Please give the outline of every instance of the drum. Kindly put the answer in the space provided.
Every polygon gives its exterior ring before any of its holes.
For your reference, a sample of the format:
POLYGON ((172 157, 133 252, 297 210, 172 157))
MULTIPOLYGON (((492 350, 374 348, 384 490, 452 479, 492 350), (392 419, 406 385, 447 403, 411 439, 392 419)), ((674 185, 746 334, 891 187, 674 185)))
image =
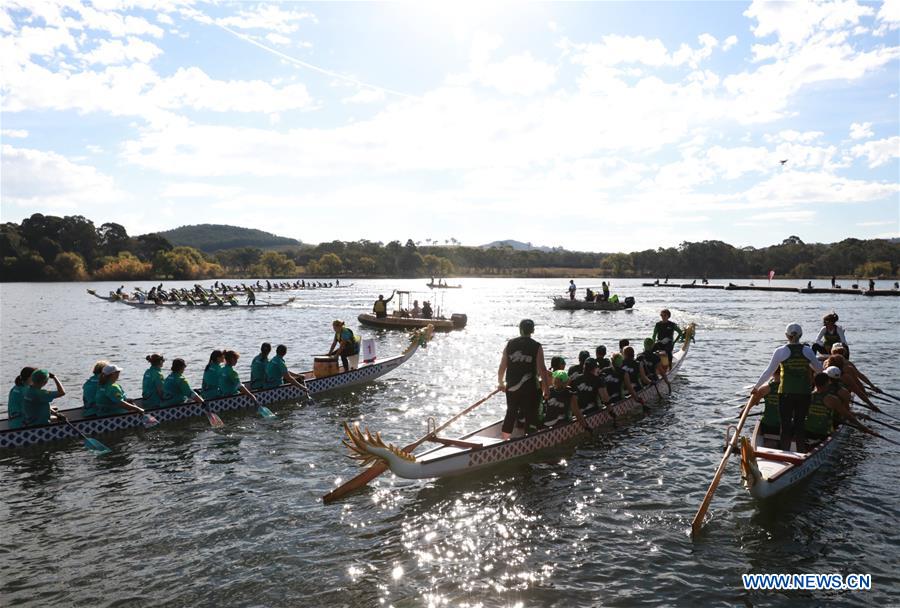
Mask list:
POLYGON ((319 378, 334 375, 339 373, 339 365, 337 357, 328 356, 314 357, 314 366, 313 370, 315 378, 319 378))

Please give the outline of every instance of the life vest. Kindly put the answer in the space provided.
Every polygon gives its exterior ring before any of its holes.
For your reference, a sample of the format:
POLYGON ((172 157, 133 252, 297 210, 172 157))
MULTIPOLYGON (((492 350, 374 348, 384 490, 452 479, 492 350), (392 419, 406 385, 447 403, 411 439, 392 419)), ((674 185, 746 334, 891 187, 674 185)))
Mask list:
POLYGON ((765 407, 761 423, 767 427, 780 428, 781 423, 779 410, 780 396, 778 392, 779 384, 773 381, 769 383, 769 392, 764 399, 765 407))
POLYGON ((386 301, 379 299, 374 303, 373 310, 376 313, 386 313, 386 301))
POLYGON ((832 410, 824 404, 824 400, 829 392, 814 392, 811 397, 811 404, 805 422, 805 428, 806 432, 816 436, 825 436, 829 434, 833 431, 833 425, 832 410))
POLYGON ((823 345, 827 353, 830 353, 832 346, 840 341, 840 337, 838 332, 838 328, 839 327, 835 326, 834 332, 829 332, 826 327, 823 337, 823 345))
POLYGON ((809 362, 803 353, 804 345, 800 344, 787 344, 790 351, 790 356, 780 364, 780 374, 781 380, 778 392, 781 394, 807 394, 811 392, 811 387, 809 369, 809 362))

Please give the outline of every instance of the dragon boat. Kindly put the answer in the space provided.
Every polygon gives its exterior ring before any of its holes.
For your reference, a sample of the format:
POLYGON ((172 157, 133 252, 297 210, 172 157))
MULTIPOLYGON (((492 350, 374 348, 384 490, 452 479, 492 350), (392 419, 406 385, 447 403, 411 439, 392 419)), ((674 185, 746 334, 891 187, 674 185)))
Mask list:
MULTIPOLYGON (((313 395, 346 388, 371 381, 390 373, 411 358, 431 337, 432 331, 429 327, 413 333, 409 344, 402 354, 364 364, 347 372, 317 378, 312 370, 303 373, 307 390, 313 395)), ((19 448, 80 437, 70 425, 57 423, 18 429, 10 429, 8 419, 1 419, 0 424, 0 449, 19 448)), ((101 417, 82 417, 82 407, 62 411, 77 430, 88 436, 101 435, 144 426, 143 416, 134 412, 101 417)), ((148 410, 160 423, 191 418, 202 418, 205 412, 198 403, 190 402, 148 410)), ((298 401, 306 395, 305 391, 291 384, 284 384, 278 387, 253 392, 261 405, 270 405, 298 401)), ((235 395, 205 400, 204 408, 215 413, 247 409, 256 409, 257 405, 246 395, 235 395)), ((135 399, 134 404, 141 405, 141 399, 135 399)))
POLYGON ((142 302, 131 297, 127 298, 112 293, 108 296, 98 295, 95 290, 87 289, 88 293, 104 301, 117 302, 136 308, 147 308, 156 309, 160 308, 181 309, 216 310, 235 309, 249 309, 283 307, 295 301, 295 297, 290 298, 283 302, 277 303, 258 303, 251 306, 244 303, 233 303, 225 301, 219 303, 214 301, 205 303, 178 301, 163 301, 158 304, 150 299, 142 302))
POLYGON ((741 437, 741 462, 742 483, 752 496, 758 499, 765 499, 774 496, 803 481, 814 473, 837 453, 849 434, 850 426, 845 424, 837 427, 831 434, 815 444, 808 453, 777 449, 779 435, 764 434, 761 421, 758 421, 750 438, 741 437))
MULTIPOLYGON (((439 437, 430 431, 427 440, 439 446, 417 455, 405 451, 391 444, 386 444, 379 433, 373 434, 367 429, 363 431, 357 426, 344 425, 348 439, 344 442, 351 452, 351 457, 365 465, 383 463, 398 477, 413 479, 435 478, 461 475, 517 459, 522 458, 581 439, 589 431, 593 433, 604 428, 610 428, 642 413, 644 407, 637 398, 647 399, 661 397, 660 385, 665 385, 661 379, 630 396, 603 409, 593 408, 583 411, 586 428, 578 419, 563 422, 527 435, 518 427, 507 441, 501 438, 502 419, 455 439, 439 437)), ((695 330, 694 323, 685 328, 683 345, 680 351, 674 354, 668 378, 673 378, 683 367, 695 330)))
POLYGON ((590 310, 613 311, 630 309, 635 305, 635 299, 630 296, 620 302, 604 301, 587 301, 578 299, 574 300, 564 297, 554 297, 553 300, 554 309, 561 310, 590 310))
POLYGON ((451 285, 440 283, 436 283, 430 282, 425 285, 431 289, 461 289, 463 285, 451 285))

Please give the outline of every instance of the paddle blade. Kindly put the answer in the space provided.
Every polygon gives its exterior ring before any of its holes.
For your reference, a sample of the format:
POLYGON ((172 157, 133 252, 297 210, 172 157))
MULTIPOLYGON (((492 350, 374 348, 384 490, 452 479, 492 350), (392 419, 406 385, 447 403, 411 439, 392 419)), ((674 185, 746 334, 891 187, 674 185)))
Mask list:
POLYGON ((145 428, 151 428, 157 426, 159 422, 153 415, 149 414, 145 414, 143 417, 143 421, 145 428))
POLYGON ((225 426, 224 421, 214 412, 207 410, 206 413, 209 421, 212 427, 217 428, 221 428, 225 426))
POLYGON ((106 446, 96 439, 88 437, 84 442, 85 447, 93 452, 98 456, 104 455, 110 453, 111 449, 106 446))
POLYGON ((270 409, 263 405, 258 406, 258 413, 263 417, 269 419, 273 419, 277 417, 270 409))

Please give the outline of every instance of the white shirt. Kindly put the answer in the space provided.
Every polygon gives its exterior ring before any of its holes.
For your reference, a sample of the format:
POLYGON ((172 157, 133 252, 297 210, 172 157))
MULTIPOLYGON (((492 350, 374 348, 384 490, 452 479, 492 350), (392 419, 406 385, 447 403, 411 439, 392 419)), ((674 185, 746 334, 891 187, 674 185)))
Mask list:
MULTIPOLYGON (((775 350, 768 367, 762 374, 754 387, 756 390, 769 381, 774 372, 782 362, 788 359, 791 353, 787 344, 775 350)), ((804 345, 802 352, 809 362, 811 367, 817 372, 822 371, 822 365, 810 347, 804 345)))
MULTIPOLYGON (((839 338, 840 343, 846 345, 848 344, 845 337, 844 332, 842 327, 836 324, 836 331, 839 338)), ((827 327, 823 326, 815 340, 816 343, 820 344, 824 344, 824 337, 826 333, 826 328, 827 327)))

